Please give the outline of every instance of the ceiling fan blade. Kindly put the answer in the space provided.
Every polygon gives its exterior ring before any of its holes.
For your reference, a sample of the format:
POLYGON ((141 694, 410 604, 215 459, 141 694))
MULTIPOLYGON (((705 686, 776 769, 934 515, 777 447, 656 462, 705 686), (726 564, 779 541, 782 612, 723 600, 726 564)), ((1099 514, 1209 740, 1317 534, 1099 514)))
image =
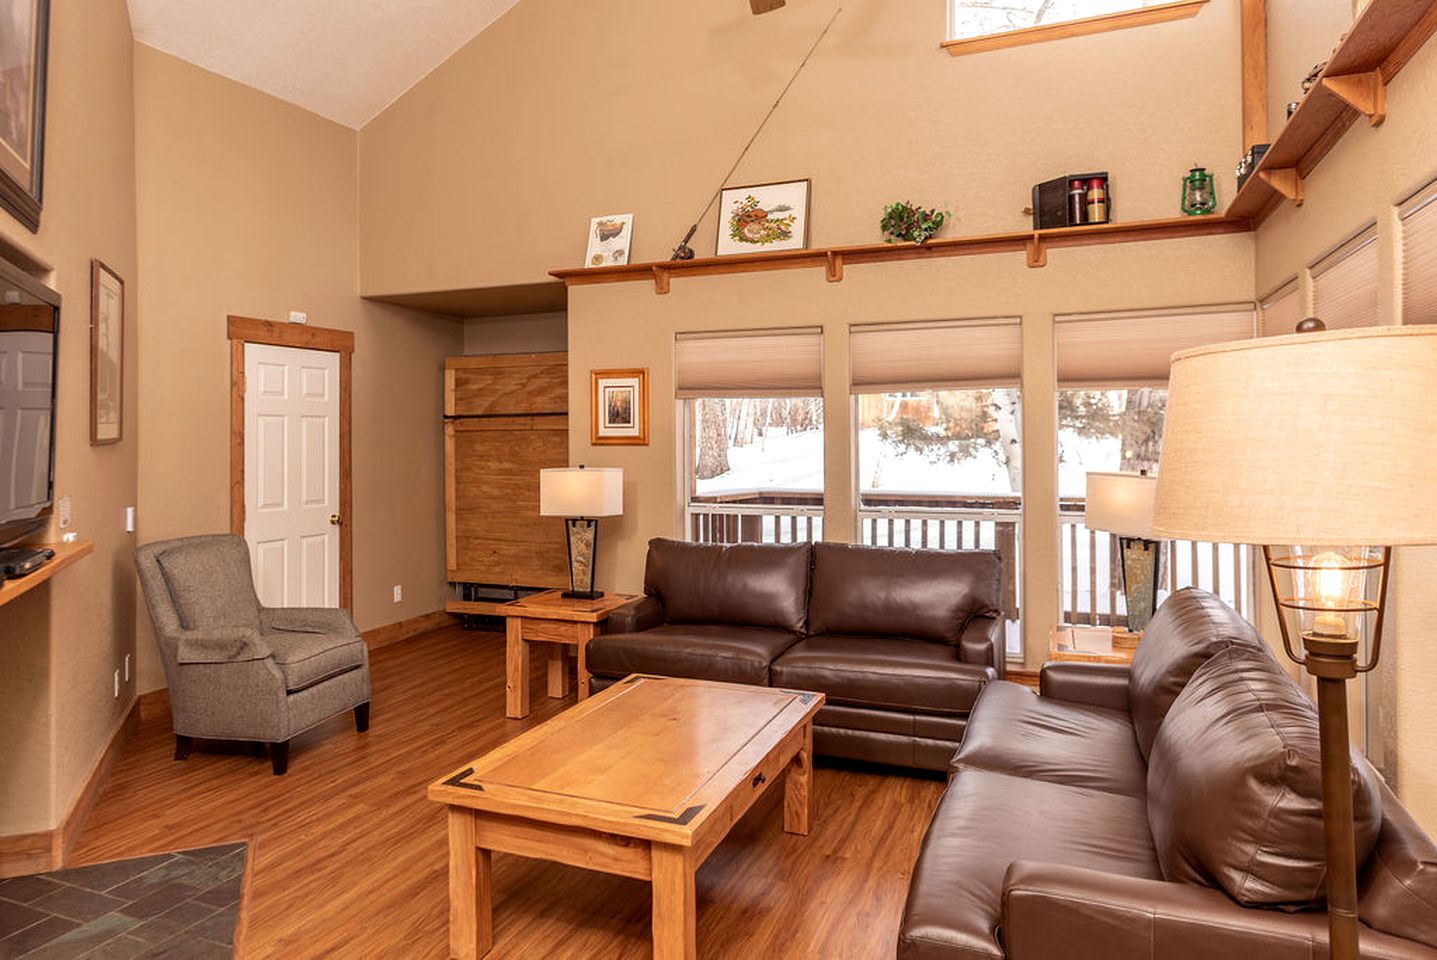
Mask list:
POLYGON ((753 15, 757 15, 772 11, 782 7, 785 5, 786 0, 749 0, 753 15))

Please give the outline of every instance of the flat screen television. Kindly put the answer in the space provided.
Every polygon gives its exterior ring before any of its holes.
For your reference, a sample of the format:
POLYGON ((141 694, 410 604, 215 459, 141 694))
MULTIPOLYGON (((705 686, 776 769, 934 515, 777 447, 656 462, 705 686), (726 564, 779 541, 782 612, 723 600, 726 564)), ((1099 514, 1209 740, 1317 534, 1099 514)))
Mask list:
POLYGON ((60 295, 5 260, 0 260, 0 547, 17 543, 43 529, 48 523, 54 495, 55 391, 58 358, 60 295))

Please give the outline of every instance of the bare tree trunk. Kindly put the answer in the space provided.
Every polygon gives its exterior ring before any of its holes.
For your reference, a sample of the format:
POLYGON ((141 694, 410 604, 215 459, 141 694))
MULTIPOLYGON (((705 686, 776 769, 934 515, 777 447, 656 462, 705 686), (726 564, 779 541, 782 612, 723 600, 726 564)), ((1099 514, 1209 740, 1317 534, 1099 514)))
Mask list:
POLYGON ((991 396, 998 437, 997 453, 1007 472, 1012 491, 1019 496, 1022 492, 1022 464, 1020 440, 1020 408, 1016 392, 1006 391, 994 391, 991 396))
POLYGON ((1127 390, 1124 414, 1120 420, 1121 470, 1127 472, 1156 469, 1160 454, 1163 418, 1165 410, 1164 398, 1158 395, 1150 387, 1127 390))
POLYGON ((696 479, 704 480, 714 478, 728 472, 730 468, 727 460, 728 436, 726 421, 725 401, 715 398, 702 398, 697 401, 699 440, 699 447, 695 471, 696 479))

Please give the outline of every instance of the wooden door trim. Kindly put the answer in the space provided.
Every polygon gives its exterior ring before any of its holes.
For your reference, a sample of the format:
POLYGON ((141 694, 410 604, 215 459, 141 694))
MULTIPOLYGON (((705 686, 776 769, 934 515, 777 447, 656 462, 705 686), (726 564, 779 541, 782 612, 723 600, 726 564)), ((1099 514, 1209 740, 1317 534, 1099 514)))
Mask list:
POLYGON ((339 510, 342 520, 339 531, 339 575, 340 607, 352 610, 353 596, 352 395, 351 383, 354 334, 349 331, 278 322, 230 315, 227 319, 227 333, 231 349, 230 382, 230 531, 243 537, 245 524, 245 499, 244 452, 245 430, 244 404, 245 396, 244 357, 246 344, 252 343, 337 353, 339 358, 339 472, 339 510))

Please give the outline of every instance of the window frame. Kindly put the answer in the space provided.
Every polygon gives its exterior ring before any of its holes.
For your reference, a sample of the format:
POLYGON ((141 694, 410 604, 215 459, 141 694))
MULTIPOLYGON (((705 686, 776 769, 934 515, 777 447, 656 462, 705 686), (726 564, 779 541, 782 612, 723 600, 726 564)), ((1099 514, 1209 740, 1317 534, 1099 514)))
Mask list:
POLYGON ((952 38, 952 0, 948 0, 948 37, 939 46, 953 56, 957 56, 1101 33, 1189 18, 1196 15, 1209 0, 1182 0, 1117 12, 966 38, 952 38))

